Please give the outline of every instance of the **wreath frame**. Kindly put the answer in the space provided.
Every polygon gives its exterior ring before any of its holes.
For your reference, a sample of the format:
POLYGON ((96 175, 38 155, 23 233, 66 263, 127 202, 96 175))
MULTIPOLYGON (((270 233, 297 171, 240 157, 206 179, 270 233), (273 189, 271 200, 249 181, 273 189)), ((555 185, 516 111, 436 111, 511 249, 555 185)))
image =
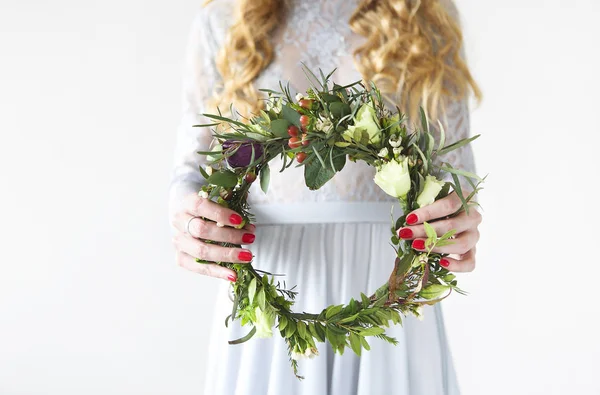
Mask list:
MULTIPOLYGON (((399 164, 408 171, 385 187, 385 178, 378 183, 389 195, 409 179, 409 188, 403 196, 396 196, 404 212, 396 220, 391 212, 391 244, 396 252, 396 258, 388 280, 369 296, 364 293, 344 304, 326 306, 320 313, 295 313, 291 308, 297 295, 295 287, 288 289, 285 283, 274 279, 280 276, 254 268, 252 262, 242 264, 215 262, 236 271, 238 280, 232 284, 232 313, 224 320, 227 327, 230 320, 240 319, 242 326, 252 324, 249 334, 228 344, 241 344, 255 336, 268 337, 275 326, 286 343, 291 366, 298 379, 298 360, 318 355, 317 343, 328 341, 335 352, 342 354, 347 346, 360 357, 362 351, 371 349, 366 337, 376 337, 394 345, 398 342, 384 332, 386 327, 402 323, 402 315, 411 314, 422 317, 422 305, 432 305, 448 297, 452 291, 465 294, 457 285, 456 277, 438 263, 446 255, 432 252, 435 247, 451 244, 455 230, 438 237, 431 224, 424 223, 427 236, 424 252, 414 251, 408 241, 397 238, 396 229, 406 225, 406 213, 424 205, 421 198, 428 189, 427 204, 447 196, 452 188, 461 200, 461 207, 450 218, 478 204, 472 200, 479 191, 484 180, 475 174, 455 168, 449 163, 435 164, 435 158, 471 143, 478 135, 446 145, 445 131, 440 121, 437 143, 425 110, 420 110, 420 125, 409 130, 407 117, 396 106, 396 113, 389 110, 381 93, 372 81, 366 85, 359 81, 346 85, 332 83, 331 78, 336 69, 326 75, 319 69, 320 78, 304 65, 303 69, 311 87, 305 93, 292 98, 289 85, 279 84, 281 91, 259 89, 268 95, 265 110, 250 118, 224 116, 219 109, 217 114, 202 114, 215 122, 193 126, 211 128, 213 139, 219 143, 212 150, 197 152, 208 157, 206 170, 200 166, 199 170, 206 181, 198 194, 240 213, 244 219, 238 228, 242 228, 254 219, 247 197, 251 186, 258 177, 262 191, 267 193, 270 176, 269 162, 278 156, 283 159, 282 172, 295 162, 304 167, 306 185, 312 190, 319 189, 344 167, 346 160, 362 160, 378 169, 376 174, 383 174, 384 168, 399 164), (470 191, 466 192, 461 183, 461 178, 468 182, 470 191), (450 174, 452 181, 439 181, 443 174, 450 174)), ((230 243, 216 243, 228 247, 241 247, 230 243)), ((215 263, 196 259, 198 263, 215 263)), ((229 114, 235 114, 231 105, 229 114)))

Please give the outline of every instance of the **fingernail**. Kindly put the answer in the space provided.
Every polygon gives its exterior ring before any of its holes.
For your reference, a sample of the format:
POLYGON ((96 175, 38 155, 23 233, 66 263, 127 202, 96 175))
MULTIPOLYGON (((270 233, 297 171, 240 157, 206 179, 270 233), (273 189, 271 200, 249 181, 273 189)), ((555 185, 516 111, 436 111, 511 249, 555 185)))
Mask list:
POLYGON ((237 281, 237 277, 234 275, 230 275, 226 278, 231 282, 235 282, 237 281))
POLYGON ((409 239, 413 237, 413 235, 414 235, 412 230, 407 228, 401 228, 399 232, 399 237, 402 239, 409 239))
POLYGON ((418 216, 413 213, 412 213, 408 215, 406 219, 407 224, 411 225, 417 223, 418 221, 418 216))
POLYGON ((251 231, 255 231, 256 227, 254 224, 249 224, 250 229, 251 231))
POLYGON ((425 249, 425 242, 426 241, 417 239, 412 242, 412 247, 415 249, 421 250, 425 249))
POLYGON ((245 233, 242 237, 242 242, 246 244, 249 244, 254 242, 255 240, 255 235, 250 233, 245 233))
POLYGON ((243 220, 241 216, 237 214, 232 214, 229 218, 230 223, 234 225, 238 225, 242 223, 243 220))
POLYGON ((238 255, 238 259, 242 261, 251 261, 253 257, 251 252, 247 251, 241 251, 238 255))
POLYGON ((441 266, 446 267, 447 267, 451 264, 450 263, 447 259, 443 258, 439 261, 439 262, 441 266))

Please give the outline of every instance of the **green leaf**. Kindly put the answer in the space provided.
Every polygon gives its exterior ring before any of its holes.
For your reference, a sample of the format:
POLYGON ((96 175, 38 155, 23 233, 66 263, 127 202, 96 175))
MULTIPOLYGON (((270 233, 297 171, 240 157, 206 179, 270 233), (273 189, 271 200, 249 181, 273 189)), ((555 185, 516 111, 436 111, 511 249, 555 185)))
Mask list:
POLYGON ((282 107, 282 116, 290 123, 298 127, 299 128, 303 127, 302 126, 300 122, 300 113, 294 109, 288 104, 286 104, 286 105, 282 107))
POLYGON ((367 308, 370 304, 370 300, 368 296, 363 293, 361 293, 361 299, 363 308, 367 308))
MULTIPOLYGON (((312 190, 315 190, 320 188, 328 182, 335 174, 331 166, 322 165, 320 161, 313 160, 305 164, 304 169, 305 182, 308 188, 312 190)), ((335 156, 337 150, 335 150, 331 153, 327 152, 327 157, 323 159, 324 162, 329 160, 329 155, 333 154, 334 156, 332 160, 336 170, 339 171, 344 167, 346 160, 345 155, 335 156)))
POLYGON ((261 287, 257 297, 257 302, 260 308, 264 311, 266 306, 266 297, 264 287, 261 287))
POLYGON ((289 125, 290 127, 290 123, 288 120, 284 119, 278 119, 271 121, 271 125, 270 123, 272 133, 277 137, 281 137, 285 138, 289 137, 287 132, 289 125))
POLYGON ((306 324, 302 321, 298 321, 297 326, 297 331, 300 337, 304 339, 306 336, 306 324))
POLYGON ((421 106, 420 108, 420 114, 421 118, 422 130, 427 133, 429 133, 429 123, 425 112, 423 108, 421 106))
POLYGON ((359 337, 363 348, 368 351, 370 351, 370 346, 368 342, 365 337, 359 337))
POLYGON ((330 103, 336 102, 340 102, 341 100, 341 98, 340 97, 336 95, 332 95, 328 93, 322 93, 321 96, 325 102, 330 103))
POLYGON ((478 181, 484 181, 480 177, 473 173, 466 171, 446 166, 440 166, 440 169, 449 173, 453 174, 460 175, 474 179, 478 181))
POLYGON ((202 175, 205 179, 208 179, 209 177, 208 173, 206 172, 204 168, 200 165, 199 168, 199 170, 202 175))
POLYGON ((384 329, 376 326, 372 326, 374 327, 366 328, 360 331, 360 335, 363 336, 377 336, 382 334, 386 331, 384 329))
POLYGON ((290 338, 296 331, 296 324, 294 320, 292 319, 288 321, 288 324, 285 329, 285 336, 286 338, 290 338))
POLYGON ((445 143, 446 136, 445 134, 445 130, 442 123, 438 120, 438 124, 440 132, 440 139, 437 150, 440 151, 443 147, 445 143))
POLYGON ((445 147, 438 151, 438 155, 442 155, 447 154, 447 153, 457 149, 475 140, 481 136, 477 135, 472 137, 460 140, 456 142, 445 147))
POLYGON ((449 290, 449 287, 445 285, 437 284, 431 284, 419 292, 419 294, 422 298, 430 300, 431 299, 435 299, 439 297, 445 293, 449 290))
POLYGON ((314 325, 316 334, 317 334, 316 338, 321 342, 324 342, 326 337, 325 328, 322 324, 318 323, 315 323, 314 325))
POLYGON ((341 324, 351 322, 357 319, 360 314, 358 313, 352 315, 342 319, 339 321, 337 321, 341 324))
POLYGON ((343 307, 343 305, 337 305, 335 306, 330 306, 327 310, 326 315, 326 319, 328 320, 342 311, 343 307))
POLYGON ((282 331, 285 329, 288 323, 288 321, 286 317, 282 315, 280 316, 279 317, 279 330, 282 331))
POLYGON ((437 240, 437 235, 434 229, 429 223, 425 222, 423 223, 426 234, 429 240, 430 239, 433 243, 433 241, 437 240))
POLYGON ((232 188, 236 186, 238 182, 238 176, 234 173, 230 171, 226 170, 215 172, 208 177, 207 181, 211 184, 220 186, 226 188, 232 188))
POLYGON ((261 168, 259 176, 260 178, 260 184, 262 191, 266 194, 268 190, 270 179, 270 168, 268 164, 268 163, 261 168))
POLYGON ((349 337, 350 343, 350 345, 355 354, 359 356, 361 355, 361 345, 360 336, 354 333, 350 333, 349 337))
POLYGON ((249 305, 252 305, 256 291, 257 284, 256 279, 257 278, 252 278, 252 279, 248 287, 248 291, 249 305))
POLYGON ((253 337, 256 332, 256 327, 253 327, 249 333, 243 337, 232 341, 227 342, 231 345, 240 344, 245 342, 249 340, 253 337))
POLYGON ((351 110, 349 106, 345 103, 340 101, 335 101, 337 102, 333 102, 329 105, 329 109, 331 113, 334 117, 338 119, 350 114, 351 110))

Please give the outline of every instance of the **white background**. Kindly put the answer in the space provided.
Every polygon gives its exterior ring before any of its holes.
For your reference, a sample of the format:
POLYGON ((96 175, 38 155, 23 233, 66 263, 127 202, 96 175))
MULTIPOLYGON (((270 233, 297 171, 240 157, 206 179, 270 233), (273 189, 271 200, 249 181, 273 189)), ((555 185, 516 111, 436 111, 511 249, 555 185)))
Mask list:
MULTIPOLYGON (((199 0, 173 2, 130 0, 79 1, 0 0, 0 394, 88 395, 103 394, 201 394, 212 306, 211 295, 217 282, 182 271, 174 263, 167 220, 166 191, 180 103, 180 73, 187 33, 199 0)), ((498 1, 458 0, 464 22, 470 65, 486 96, 483 104, 473 112, 472 130, 484 136, 474 144, 480 173, 490 176, 481 200, 485 210, 478 271, 460 278, 471 296, 451 298, 444 311, 463 394, 600 394, 597 283, 597 216, 592 208, 596 191, 600 68, 600 3, 593 0, 512 0, 498 1)))

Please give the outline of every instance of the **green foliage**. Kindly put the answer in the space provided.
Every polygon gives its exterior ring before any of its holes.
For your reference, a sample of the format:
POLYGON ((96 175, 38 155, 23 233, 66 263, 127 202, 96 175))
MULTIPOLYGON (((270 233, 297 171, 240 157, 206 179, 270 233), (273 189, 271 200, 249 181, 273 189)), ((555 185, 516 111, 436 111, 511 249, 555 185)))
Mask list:
MULTIPOLYGON (((391 160, 406 159, 411 188, 405 197, 397 198, 404 213, 396 219, 392 218, 389 240, 397 255, 389 279, 371 294, 360 293, 360 299, 352 299, 346 304, 328 306, 319 313, 298 313, 291 311, 298 292, 276 281, 274 276, 256 269, 250 264, 216 263, 236 271, 238 279, 233 285, 233 302, 231 315, 225 320, 240 320, 242 325, 253 325, 247 335, 229 343, 238 344, 248 340, 265 327, 265 322, 258 323, 259 318, 276 327, 288 346, 291 367, 298 378, 298 354, 312 353, 318 343, 328 342, 334 351, 341 354, 348 348, 358 355, 371 349, 366 337, 375 337, 392 345, 398 342, 384 333, 389 326, 402 324, 402 316, 419 312, 421 306, 436 303, 454 291, 464 294, 457 286, 456 277, 438 263, 445 255, 433 251, 453 243, 454 229, 438 237, 433 225, 425 221, 426 251, 418 252, 411 248, 410 241, 399 239, 395 230, 406 225, 406 215, 418 207, 417 198, 423 190, 427 176, 441 177, 445 173, 452 175, 452 182, 446 182, 436 199, 446 197, 452 188, 461 198, 461 210, 468 210, 484 179, 446 163, 440 163, 440 156, 463 147, 480 136, 476 136, 446 145, 446 133, 439 122, 439 142, 435 138, 425 111, 420 111, 419 127, 409 131, 407 119, 400 111, 393 113, 387 107, 377 87, 371 83, 368 89, 359 81, 346 85, 339 85, 331 81, 333 72, 326 74, 319 70, 318 75, 305 68, 304 72, 311 85, 304 97, 313 101, 303 108, 292 98, 289 85, 279 84, 280 92, 262 89, 268 94, 267 110, 244 122, 218 114, 204 114, 216 123, 195 126, 203 127, 226 126, 226 130, 213 131, 213 136, 220 144, 227 140, 252 141, 251 163, 245 168, 229 169, 224 152, 200 151, 200 155, 210 155, 212 171, 210 175, 202 168, 198 169, 207 182, 202 188, 209 198, 241 214, 246 222, 253 219, 247 200, 248 192, 253 181, 247 175, 257 173, 262 191, 267 193, 270 180, 270 161, 277 157, 282 159, 282 172, 293 164, 304 167, 305 183, 310 190, 319 189, 344 168, 347 156, 351 161, 362 161, 379 169, 391 160), (379 141, 372 143, 367 128, 356 126, 357 111, 369 102, 375 110, 375 126, 369 125, 370 132, 375 131, 379 141), (289 140, 288 128, 291 124, 299 127, 304 144, 289 140), (261 144, 264 154, 256 156, 255 144, 261 144), (466 195, 461 180, 468 182, 471 192, 466 195), (299 118, 306 115, 310 121, 303 128, 299 118)), ((226 247, 240 247, 230 243, 219 243, 226 247)))

